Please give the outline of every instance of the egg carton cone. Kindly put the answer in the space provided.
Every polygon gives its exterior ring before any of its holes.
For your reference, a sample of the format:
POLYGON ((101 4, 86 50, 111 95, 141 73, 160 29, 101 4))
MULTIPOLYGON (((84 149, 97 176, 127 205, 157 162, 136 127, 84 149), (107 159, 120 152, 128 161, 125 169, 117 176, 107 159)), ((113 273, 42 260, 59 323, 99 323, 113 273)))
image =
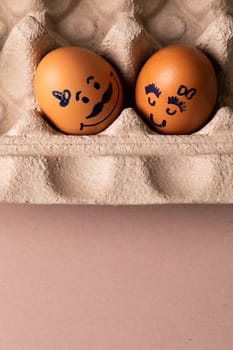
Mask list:
POLYGON ((0 201, 12 203, 31 203, 104 204, 117 205, 183 203, 233 203, 233 1, 213 0, 78 0, 0 0, 0 7, 0 201), (65 135, 51 127, 42 117, 35 99, 33 85, 36 67, 42 58, 53 49, 70 45, 76 45, 88 48, 104 56, 118 71, 124 83, 127 102, 118 118, 105 130, 100 134, 88 136, 77 136, 65 135), (134 88, 139 71, 148 58, 161 47, 174 43, 191 45, 199 48, 210 57, 216 70, 218 81, 218 102, 212 118, 201 130, 190 135, 162 135, 150 129, 142 120, 134 108, 134 88))

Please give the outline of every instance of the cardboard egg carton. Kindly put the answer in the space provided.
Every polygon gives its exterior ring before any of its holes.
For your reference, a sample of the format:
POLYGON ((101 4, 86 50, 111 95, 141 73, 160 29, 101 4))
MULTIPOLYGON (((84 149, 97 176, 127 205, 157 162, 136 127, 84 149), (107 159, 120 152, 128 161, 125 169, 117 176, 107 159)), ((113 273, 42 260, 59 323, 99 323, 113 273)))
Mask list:
POLYGON ((192 0, 81 0, 77 1, 65 0, 1 0, 0 5, 0 196, 0 202, 46 203, 131 204, 176 203, 233 203, 233 17, 233 6, 231 1, 211 0, 196 1, 192 0), (55 48, 69 45, 78 45, 87 47, 105 56, 118 70, 124 82, 126 99, 125 107, 120 115, 110 127, 100 134, 92 136, 68 136, 57 131, 47 124, 40 115, 34 96, 33 83, 36 66, 44 55, 55 48), (134 85, 139 71, 145 61, 156 49, 172 43, 184 43, 199 47, 211 58, 214 63, 218 77, 219 91, 218 103, 213 117, 207 125, 193 135, 160 135, 147 127, 133 108, 134 85))

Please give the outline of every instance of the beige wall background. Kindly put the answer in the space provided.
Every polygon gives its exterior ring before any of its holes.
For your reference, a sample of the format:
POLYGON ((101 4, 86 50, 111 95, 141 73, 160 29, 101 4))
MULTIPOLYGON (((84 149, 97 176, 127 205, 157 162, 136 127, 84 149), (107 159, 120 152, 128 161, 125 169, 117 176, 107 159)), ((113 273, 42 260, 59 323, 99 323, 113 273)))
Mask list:
POLYGON ((198 205, 126 207, 62 206, 41 206, 7 205, 1 204, 0 209, 0 350, 162 350, 232 350, 233 343, 233 206, 212 206, 198 205))

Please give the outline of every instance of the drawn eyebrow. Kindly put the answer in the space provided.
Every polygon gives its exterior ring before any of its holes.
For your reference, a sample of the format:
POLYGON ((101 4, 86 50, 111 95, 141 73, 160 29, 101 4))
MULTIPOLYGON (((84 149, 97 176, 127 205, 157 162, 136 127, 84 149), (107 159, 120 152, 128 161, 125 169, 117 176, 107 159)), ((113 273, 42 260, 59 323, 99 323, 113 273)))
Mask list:
POLYGON ((168 102, 166 103, 176 105, 180 110, 182 112, 186 110, 186 103, 182 101, 179 100, 178 97, 174 96, 169 96, 168 98, 168 102))
POLYGON ((87 84, 88 84, 91 82, 89 81, 94 79, 94 76, 89 76, 86 80, 87 84))
POLYGON ((76 94, 76 100, 79 101, 80 97, 80 95, 82 91, 77 91, 76 94))
POLYGON ((146 94, 153 93, 159 98, 162 92, 161 93, 160 89, 153 83, 148 85, 145 88, 145 90, 146 94))

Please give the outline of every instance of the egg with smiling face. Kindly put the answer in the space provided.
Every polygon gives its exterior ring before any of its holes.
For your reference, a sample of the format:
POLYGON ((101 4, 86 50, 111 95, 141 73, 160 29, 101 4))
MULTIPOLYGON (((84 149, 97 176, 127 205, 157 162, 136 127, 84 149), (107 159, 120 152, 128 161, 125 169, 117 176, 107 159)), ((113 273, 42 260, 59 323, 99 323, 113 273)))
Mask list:
POLYGON ((196 48, 182 45, 170 45, 160 50, 150 57, 140 71, 136 84, 135 96, 137 109, 141 115, 153 129, 165 134, 189 134, 198 130, 208 121, 215 106, 217 97, 217 80, 214 69, 210 61, 205 54, 196 48))
POLYGON ((96 53, 84 48, 78 47, 64 47, 52 51, 45 56, 40 62, 36 70, 34 85, 36 98, 39 106, 44 116, 58 129, 66 134, 83 135, 97 134, 107 128, 117 117, 120 113, 123 102, 123 91, 120 79, 114 68, 101 56, 96 53))

